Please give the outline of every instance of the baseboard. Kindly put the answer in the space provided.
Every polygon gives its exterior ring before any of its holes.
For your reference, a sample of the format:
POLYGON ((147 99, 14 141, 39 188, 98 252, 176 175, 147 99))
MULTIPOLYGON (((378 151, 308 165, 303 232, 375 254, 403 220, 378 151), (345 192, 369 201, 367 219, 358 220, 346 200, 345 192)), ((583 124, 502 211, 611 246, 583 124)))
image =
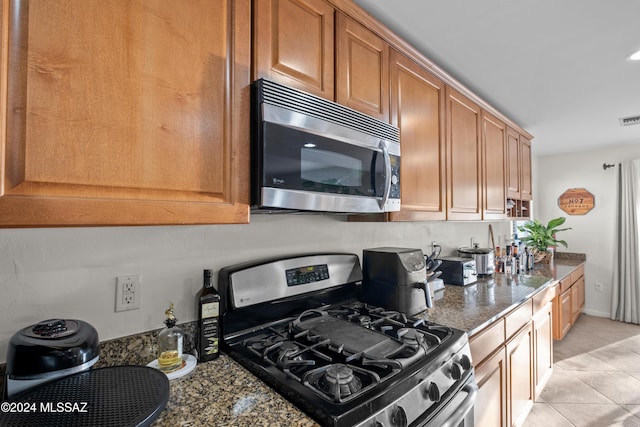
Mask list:
POLYGON ((610 313, 608 312, 603 312, 599 311, 591 310, 584 309, 583 312, 585 314, 596 317, 610 318, 610 313))

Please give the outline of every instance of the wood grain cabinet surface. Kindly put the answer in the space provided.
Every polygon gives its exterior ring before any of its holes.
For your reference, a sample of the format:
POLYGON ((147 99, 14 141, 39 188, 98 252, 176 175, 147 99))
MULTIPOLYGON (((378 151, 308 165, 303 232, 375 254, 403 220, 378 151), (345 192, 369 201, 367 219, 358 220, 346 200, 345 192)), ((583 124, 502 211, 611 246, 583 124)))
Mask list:
POLYGON ((448 210, 447 219, 454 220, 482 220, 481 183, 481 110, 479 106, 461 93, 447 85, 446 90, 446 139, 447 161, 447 204, 448 210))
POLYGON ((387 42, 363 25, 342 13, 338 13, 336 34, 337 40, 336 65, 336 99, 338 103, 354 109, 389 123, 389 46, 387 42))
POLYGON ((446 177, 444 129, 444 83, 421 66, 396 51, 391 50, 391 124, 400 128, 402 157, 401 176, 401 211, 390 213, 390 220, 446 220, 446 177))
POLYGON ((495 116, 483 110, 481 115, 482 119, 482 141, 483 207, 483 213, 482 218, 486 220, 507 219, 506 197, 507 189, 507 158, 506 135, 506 124, 495 116))
POLYGON ((210 223, 240 223, 248 221, 248 128, 250 61, 250 0, 172 2, 161 0, 138 2, 126 0, 35 0, 29 1, 3 0, 2 21, 2 98, 2 187, 0 191, 0 226, 118 225, 210 223))
POLYGON ((474 425, 478 427, 499 427, 507 425, 507 408, 508 404, 507 393, 507 382, 508 376, 506 362, 506 348, 502 344, 493 355, 483 362, 475 367, 475 377, 479 388, 479 392, 474 407, 474 425))
POLYGON ((553 305, 553 315, 554 331, 553 335, 555 340, 562 340, 571 328, 584 309, 585 301, 585 292, 584 263, 572 270, 571 274, 560 280, 559 290, 559 294, 555 299, 553 305))
POLYGON ((536 313, 533 318, 534 342, 534 349, 535 353, 534 362, 534 383, 535 399, 538 399, 544 387, 550 378, 553 372, 553 305, 551 300, 545 306, 536 313))
POLYGON ((334 55, 335 9, 323 0, 254 0, 254 33, 253 38, 254 72, 255 79, 266 78, 331 100, 335 100, 334 85, 334 55))
POLYGON ((553 371, 553 301, 558 290, 557 283, 553 283, 500 318, 494 321, 482 331, 473 334, 470 338, 470 348, 479 390, 478 396, 474 410, 474 419, 476 427, 492 427, 521 426, 533 406, 533 403, 548 381, 553 371))
POLYGON ((507 129, 507 161, 506 165, 507 169, 507 197, 511 199, 516 206, 511 211, 509 216, 516 218, 531 218, 530 205, 532 198, 531 155, 531 139, 508 126, 507 129))
POLYGON ((506 344, 506 348, 508 369, 508 376, 509 425, 513 427, 521 426, 533 406, 534 400, 533 365, 534 367, 533 338, 533 329, 531 321, 506 344))

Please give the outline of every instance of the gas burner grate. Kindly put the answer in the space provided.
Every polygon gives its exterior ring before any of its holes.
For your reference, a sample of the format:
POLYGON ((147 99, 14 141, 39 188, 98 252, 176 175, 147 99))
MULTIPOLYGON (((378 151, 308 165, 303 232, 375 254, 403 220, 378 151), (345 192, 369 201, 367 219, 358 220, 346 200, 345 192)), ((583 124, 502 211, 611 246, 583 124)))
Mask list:
POLYGON ((337 364, 331 364, 307 372, 303 379, 303 383, 321 397, 331 402, 345 403, 366 392, 381 382, 380 378, 375 372, 351 365, 337 364))

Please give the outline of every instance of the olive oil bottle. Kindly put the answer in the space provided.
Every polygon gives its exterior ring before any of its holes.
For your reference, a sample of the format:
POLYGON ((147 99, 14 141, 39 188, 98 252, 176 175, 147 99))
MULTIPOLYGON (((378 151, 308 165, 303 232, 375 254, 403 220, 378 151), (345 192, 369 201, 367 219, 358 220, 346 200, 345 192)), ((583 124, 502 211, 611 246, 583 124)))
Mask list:
POLYGON ((197 346, 199 362, 204 362, 212 360, 219 356, 219 339, 220 331, 219 326, 220 304, 220 297, 213 285, 212 280, 213 273, 212 270, 204 270, 203 288, 198 299, 198 344, 197 346))
POLYGON ((165 321, 166 327, 158 334, 158 365, 159 369, 166 373, 174 371, 182 367, 183 359, 182 359, 184 335, 180 328, 176 326, 176 319, 173 312, 173 303, 170 303, 170 307, 164 312, 167 317, 165 321))

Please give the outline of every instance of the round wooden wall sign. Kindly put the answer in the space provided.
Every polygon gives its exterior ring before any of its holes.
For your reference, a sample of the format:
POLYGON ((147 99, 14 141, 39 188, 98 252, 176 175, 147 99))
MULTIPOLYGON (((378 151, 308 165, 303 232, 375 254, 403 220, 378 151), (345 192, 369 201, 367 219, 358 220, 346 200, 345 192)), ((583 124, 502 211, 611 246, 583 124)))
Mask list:
POLYGON ((574 188, 566 190, 559 198, 558 203, 559 207, 565 212, 570 215, 584 215, 594 208, 594 196, 590 192, 583 188, 574 188))

